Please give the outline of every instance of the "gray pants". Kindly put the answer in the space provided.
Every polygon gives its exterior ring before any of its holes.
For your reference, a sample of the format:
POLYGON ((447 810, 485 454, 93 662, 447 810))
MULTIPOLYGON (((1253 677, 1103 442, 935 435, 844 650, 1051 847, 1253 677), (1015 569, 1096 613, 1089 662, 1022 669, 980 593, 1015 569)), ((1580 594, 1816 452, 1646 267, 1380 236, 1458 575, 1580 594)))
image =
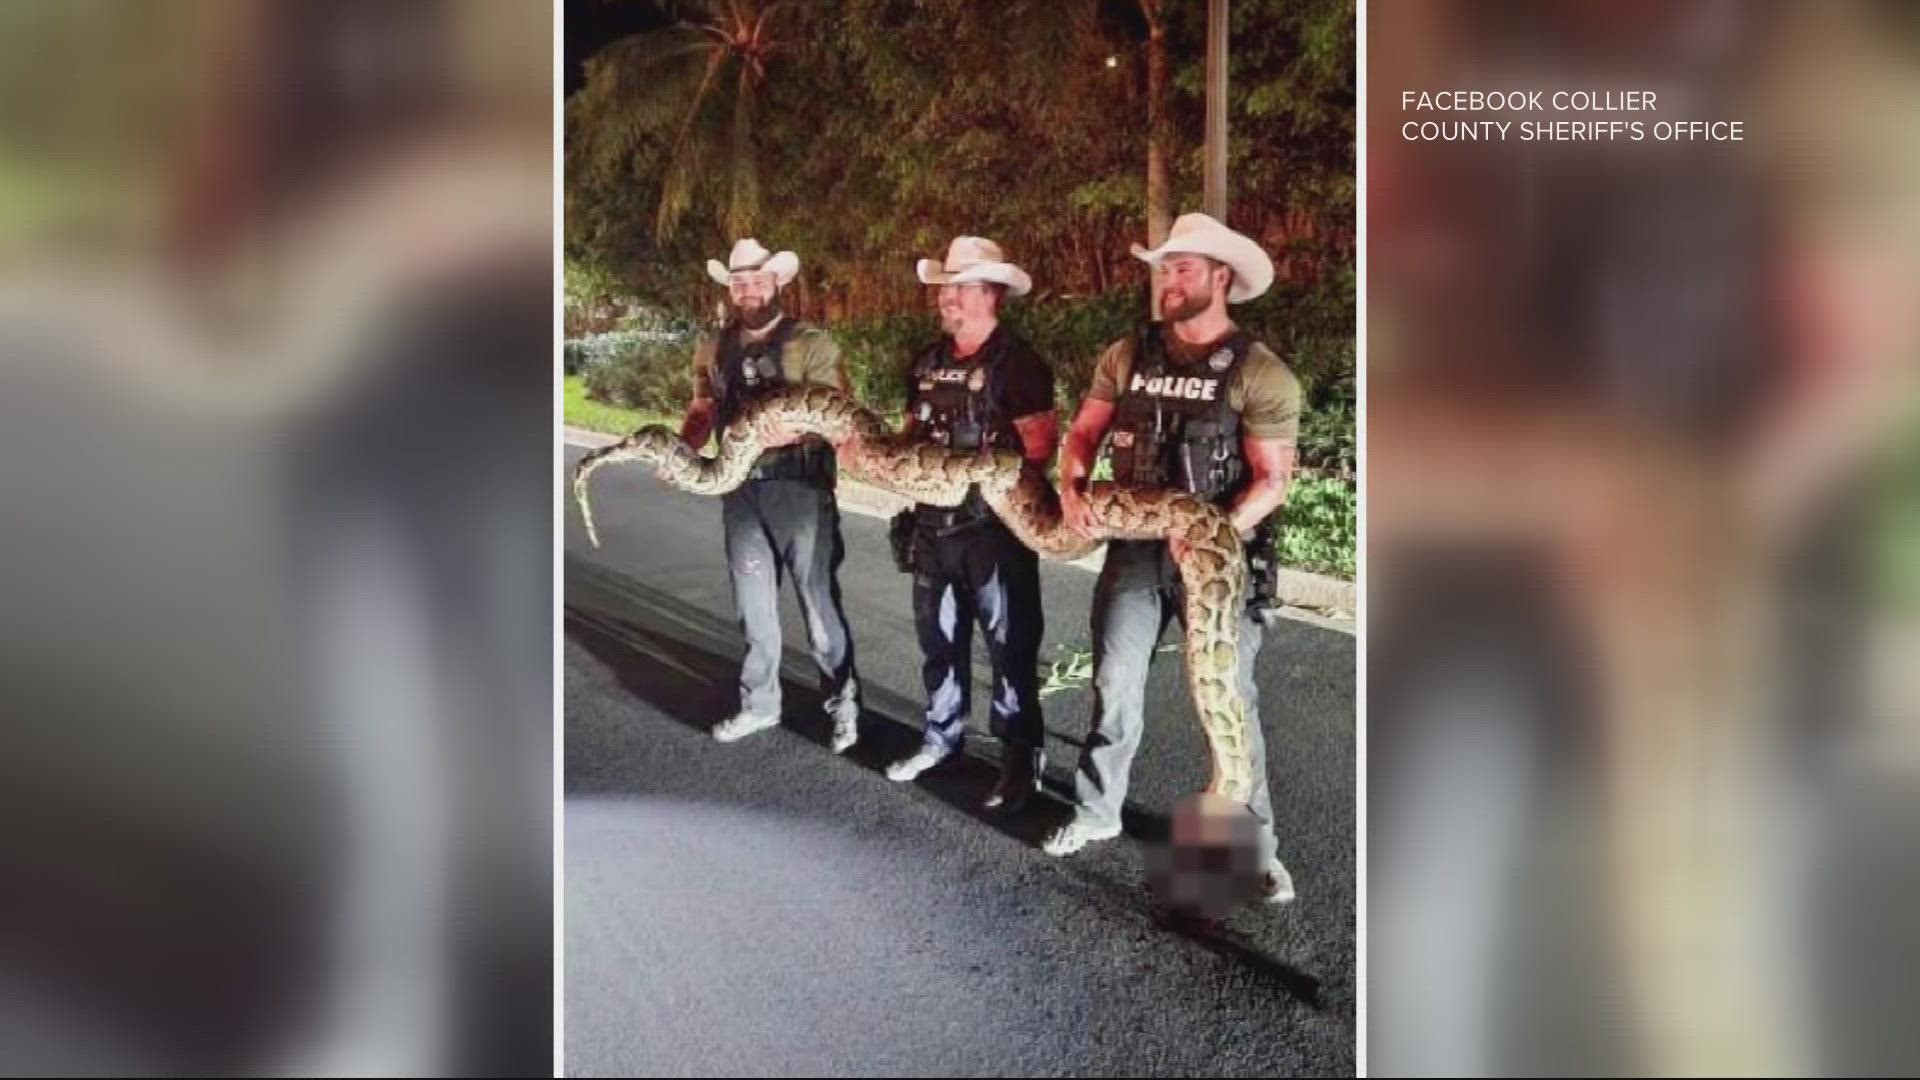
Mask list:
POLYGON ((740 682, 740 710, 759 716, 778 715, 781 707, 780 663, 783 644, 778 602, 782 582, 790 573, 807 630, 812 655, 821 674, 828 709, 857 696, 852 643, 839 592, 836 572, 844 554, 836 502, 832 491, 793 480, 754 480, 722 496, 726 554, 739 622, 747 644, 740 682))
MULTIPOLYGON (((1178 619, 1184 627, 1184 590, 1170 574, 1171 562, 1161 558, 1162 542, 1112 542, 1092 603, 1092 634, 1095 647, 1095 719, 1078 764, 1074 781, 1080 817, 1100 826, 1118 826, 1126 795, 1130 768, 1144 732, 1144 698, 1150 667, 1167 624, 1178 619)), ((1255 781, 1249 805, 1260 822, 1264 857, 1277 861, 1277 849, 1254 667, 1262 639, 1262 625, 1245 613, 1241 614, 1238 683, 1248 707, 1249 744, 1255 781)), ((1185 722, 1197 723, 1187 706, 1185 722)))

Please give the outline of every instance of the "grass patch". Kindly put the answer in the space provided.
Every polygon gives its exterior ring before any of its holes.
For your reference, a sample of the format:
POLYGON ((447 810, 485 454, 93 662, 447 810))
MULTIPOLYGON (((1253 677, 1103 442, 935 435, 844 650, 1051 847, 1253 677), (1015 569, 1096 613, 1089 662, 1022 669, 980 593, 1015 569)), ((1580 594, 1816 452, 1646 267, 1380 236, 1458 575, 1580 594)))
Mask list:
POLYGON ((620 407, 593 400, 587 396, 583 378, 577 375, 567 375, 564 381, 564 421, 568 426, 606 434, 625 435, 645 426, 658 423, 677 428, 680 418, 660 412, 620 407))

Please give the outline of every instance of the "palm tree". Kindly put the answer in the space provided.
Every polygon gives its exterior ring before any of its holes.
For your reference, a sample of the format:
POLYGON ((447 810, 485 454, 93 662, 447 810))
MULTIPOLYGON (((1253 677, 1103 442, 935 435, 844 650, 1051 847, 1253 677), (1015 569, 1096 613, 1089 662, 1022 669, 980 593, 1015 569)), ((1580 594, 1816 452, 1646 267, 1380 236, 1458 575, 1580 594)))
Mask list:
POLYGON ((581 108, 593 117, 595 153, 603 162, 624 161, 656 137, 665 136, 668 157, 655 214, 655 231, 660 240, 670 239, 694 202, 696 183, 710 175, 723 178, 721 226, 733 237, 751 233, 759 214, 759 149, 753 136, 771 56, 789 47, 776 38, 775 20, 792 0, 716 2, 685 6, 687 13, 672 26, 616 41, 592 61, 582 92, 581 108))

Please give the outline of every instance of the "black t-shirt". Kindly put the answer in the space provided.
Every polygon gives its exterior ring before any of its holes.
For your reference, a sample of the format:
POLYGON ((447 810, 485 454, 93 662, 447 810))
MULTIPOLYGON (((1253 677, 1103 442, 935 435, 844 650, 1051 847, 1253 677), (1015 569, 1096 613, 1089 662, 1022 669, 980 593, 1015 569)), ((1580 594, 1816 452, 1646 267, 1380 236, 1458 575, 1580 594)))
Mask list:
MULTIPOLYGON (((1029 344, 1000 324, 972 355, 955 359, 952 354, 953 343, 951 337, 943 337, 938 345, 941 350, 939 363, 943 366, 963 367, 984 362, 998 350, 1000 367, 995 390, 1000 396, 998 413, 1009 421, 1039 413, 1052 413, 1055 407, 1054 380, 1050 367, 1029 344)), ((907 386, 907 409, 910 416, 916 412, 921 398, 923 381, 910 371, 907 386)))

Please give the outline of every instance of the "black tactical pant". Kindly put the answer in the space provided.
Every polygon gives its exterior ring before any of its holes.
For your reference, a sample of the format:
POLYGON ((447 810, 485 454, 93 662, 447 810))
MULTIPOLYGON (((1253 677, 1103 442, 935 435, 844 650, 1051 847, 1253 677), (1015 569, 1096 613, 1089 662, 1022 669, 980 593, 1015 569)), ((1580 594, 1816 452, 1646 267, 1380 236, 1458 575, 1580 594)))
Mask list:
POLYGON ((971 706, 972 634, 976 621, 985 639, 991 668, 990 731, 1013 747, 1040 749, 1044 735, 1038 692, 1037 661, 1044 627, 1037 555, 990 515, 984 521, 949 532, 923 526, 916 531, 913 604, 917 633, 923 654, 923 682, 927 696, 924 737, 926 745, 948 751, 960 748, 971 706))

